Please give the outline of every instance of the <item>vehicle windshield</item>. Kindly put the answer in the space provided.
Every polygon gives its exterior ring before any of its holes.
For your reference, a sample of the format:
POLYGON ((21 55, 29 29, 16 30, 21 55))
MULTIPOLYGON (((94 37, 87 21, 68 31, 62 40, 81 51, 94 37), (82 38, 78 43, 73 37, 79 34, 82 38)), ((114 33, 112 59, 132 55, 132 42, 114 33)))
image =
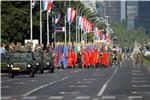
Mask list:
POLYGON ((12 53, 9 58, 11 60, 23 61, 26 60, 32 60, 32 54, 30 53, 12 53))

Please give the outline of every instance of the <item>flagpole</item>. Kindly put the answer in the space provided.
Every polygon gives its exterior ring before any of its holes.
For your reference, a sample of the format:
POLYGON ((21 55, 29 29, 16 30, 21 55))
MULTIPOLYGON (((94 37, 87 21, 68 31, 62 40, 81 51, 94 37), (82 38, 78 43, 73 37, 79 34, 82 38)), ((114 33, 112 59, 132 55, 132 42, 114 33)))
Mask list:
POLYGON ((42 44, 42 7, 41 0, 40 1, 40 44, 42 44))
MULTIPOLYGON (((64 17, 65 30, 65 45, 66 47, 67 37, 67 32, 66 34, 67 30, 66 28, 66 24, 67 12, 64 17)), ((66 7, 66 0, 64 6, 66 7)), ((65 8, 65 10, 66 10, 66 9, 65 8)))
POLYGON ((30 40, 32 41, 33 38, 32 33, 32 0, 30 0, 30 40))
POLYGON ((65 46, 66 44, 66 37, 67 39, 66 30, 66 14, 64 18, 65 22, 65 46))
POLYGON ((47 44, 49 44, 49 15, 47 10, 47 44))
MULTIPOLYGON (((71 22, 70 24, 71 19, 70 18, 69 25, 69 44, 71 41, 71 35, 70 26, 71 22)), ((69 1, 69 9, 70 7, 70 0, 69 1)))
POLYGON ((76 16, 76 44, 77 42, 77 22, 78 16, 76 16))

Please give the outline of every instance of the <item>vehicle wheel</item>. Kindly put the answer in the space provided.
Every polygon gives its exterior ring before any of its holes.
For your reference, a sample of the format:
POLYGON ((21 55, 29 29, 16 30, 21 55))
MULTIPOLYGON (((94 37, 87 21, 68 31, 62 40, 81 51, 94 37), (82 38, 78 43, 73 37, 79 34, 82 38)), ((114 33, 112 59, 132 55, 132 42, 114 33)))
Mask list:
POLYGON ((11 72, 9 72, 8 75, 9 78, 14 78, 14 74, 11 72))
POLYGON ((54 68, 51 68, 51 73, 54 73, 54 68))
POLYGON ((28 75, 31 77, 34 77, 34 72, 32 72, 28 75))
POLYGON ((44 70, 42 68, 40 71, 40 74, 43 74, 44 72, 44 70))

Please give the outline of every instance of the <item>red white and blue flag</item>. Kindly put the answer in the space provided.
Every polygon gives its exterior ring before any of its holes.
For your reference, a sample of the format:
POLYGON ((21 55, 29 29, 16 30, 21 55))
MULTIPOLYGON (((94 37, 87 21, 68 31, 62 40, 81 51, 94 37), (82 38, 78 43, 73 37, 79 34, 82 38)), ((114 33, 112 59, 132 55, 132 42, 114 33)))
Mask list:
POLYGON ((72 23, 73 22, 76 15, 76 10, 75 10, 72 8, 68 8, 67 11, 67 22, 72 23))
POLYGON ((34 8, 36 3, 36 0, 32 0, 32 8, 34 8))
POLYGON ((42 10, 45 11, 50 12, 52 7, 53 1, 55 0, 42 0, 42 10))
POLYGON ((61 16, 60 12, 55 19, 55 23, 56 25, 59 21, 61 16))

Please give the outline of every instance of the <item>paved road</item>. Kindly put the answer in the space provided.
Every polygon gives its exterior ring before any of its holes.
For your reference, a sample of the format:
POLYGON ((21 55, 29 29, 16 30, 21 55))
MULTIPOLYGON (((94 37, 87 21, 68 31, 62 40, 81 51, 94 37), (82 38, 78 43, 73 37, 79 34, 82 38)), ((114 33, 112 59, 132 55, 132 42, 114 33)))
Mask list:
POLYGON ((126 61, 128 62, 123 62, 122 66, 120 68, 119 66, 111 67, 104 69, 105 68, 91 69, 93 68, 85 69, 73 69, 59 70, 55 70, 55 73, 52 74, 45 72, 45 74, 39 75, 41 74, 37 74, 35 78, 28 78, 28 76, 23 76, 23 75, 15 77, 14 79, 10 79, 6 77, 2 77, 1 80, 1 89, 2 95, 1 99, 4 100, 150 100, 150 74, 147 69, 146 67, 137 66, 133 66, 132 62, 130 61, 126 61))

